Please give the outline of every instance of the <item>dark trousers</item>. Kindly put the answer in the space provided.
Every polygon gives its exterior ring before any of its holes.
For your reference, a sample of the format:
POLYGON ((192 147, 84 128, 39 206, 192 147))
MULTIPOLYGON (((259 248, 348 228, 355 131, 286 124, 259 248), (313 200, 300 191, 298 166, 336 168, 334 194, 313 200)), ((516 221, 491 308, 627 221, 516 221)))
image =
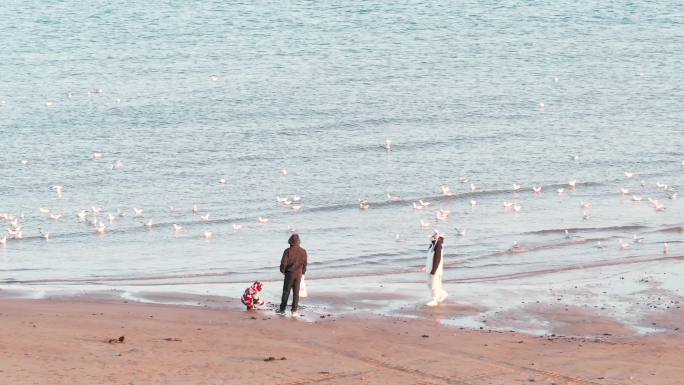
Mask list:
POLYGON ((297 311, 299 298, 299 294, 301 279, 301 275, 294 274, 290 273, 286 273, 284 279, 283 287, 282 300, 280 306, 280 310, 281 312, 285 311, 291 290, 293 291, 292 312, 297 311))

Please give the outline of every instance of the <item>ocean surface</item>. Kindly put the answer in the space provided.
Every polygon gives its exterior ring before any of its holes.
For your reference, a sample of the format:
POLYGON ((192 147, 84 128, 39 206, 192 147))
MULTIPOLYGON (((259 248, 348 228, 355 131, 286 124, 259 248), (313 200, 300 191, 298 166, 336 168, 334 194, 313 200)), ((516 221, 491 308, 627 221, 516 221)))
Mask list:
POLYGON ((435 228, 445 234, 446 279, 455 282, 491 281, 615 261, 652 260, 684 254, 684 198, 676 199, 684 179, 684 3, 673 0, 653 3, 574 1, 553 2, 479 1, 200 2, 152 1, 91 2, 9 1, 0 6, 0 175, 0 226, 11 230, 13 217, 23 236, 0 247, 0 287, 38 290, 95 288, 184 291, 201 284, 206 293, 235 296, 219 284, 279 279, 278 263, 293 228, 300 234, 310 259, 308 279, 317 280, 411 274, 424 265, 428 237, 435 228), (301 196, 299 204, 279 204, 275 198, 301 196), (431 204, 422 210, 412 208, 419 198, 431 204), (438 209, 451 210, 447 219, 436 219, 438 209), (457 196, 443 196, 441 186, 448 186, 457 196), (358 199, 368 199, 369 208, 361 211, 358 199), (78 221, 79 210, 88 210, 86 221, 78 221), (94 222, 104 225, 104 234, 96 234, 94 222), (664 206, 659 212, 649 198, 664 206), (388 203, 388 194, 402 198, 388 203), (621 250, 620 238, 630 247, 621 250))

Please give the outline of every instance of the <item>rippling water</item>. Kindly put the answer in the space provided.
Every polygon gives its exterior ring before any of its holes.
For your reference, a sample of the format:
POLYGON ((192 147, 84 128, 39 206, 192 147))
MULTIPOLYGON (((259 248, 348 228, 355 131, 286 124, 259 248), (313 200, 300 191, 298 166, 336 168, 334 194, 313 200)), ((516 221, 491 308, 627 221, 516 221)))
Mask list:
POLYGON ((10 240, 0 251, 0 282, 39 285, 102 283, 107 285, 203 282, 237 282, 278 277, 277 266, 291 227, 298 229, 311 258, 311 278, 397 273, 421 266, 428 235, 434 227, 447 234, 448 280, 482 279, 626 258, 662 257, 662 242, 669 241, 671 254, 683 253, 684 204, 667 198, 684 184, 683 3, 583 2, 530 3, 506 2, 340 2, 334 6, 309 2, 228 4, 208 1, 190 5, 171 2, 6 2, 0 7, 2 42, 0 66, 0 212, 23 217, 24 240, 10 240), (76 212, 102 206, 107 231, 98 237, 92 225, 77 222, 76 212), (276 203, 276 196, 302 196, 300 211, 276 203), (635 233, 645 241, 620 252, 617 239, 631 240, 635 233), (619 195, 622 186, 645 198, 639 204, 619 195), (414 211, 410 204, 421 197, 431 202, 429 209, 414 211), (461 194, 455 198, 441 197, 441 184, 461 194), (39 206, 64 216, 55 222, 39 211, 39 206), (657 213, 646 198, 658 199, 667 209, 657 213), (519 214, 503 208, 503 201, 520 203, 519 214), (447 221, 435 220, 439 208, 453 212, 447 221), (386 193, 402 196, 403 202, 387 204, 386 193), (358 210, 359 198, 370 200, 369 211, 358 210), (126 212, 110 224, 105 213, 126 212), (586 221, 579 201, 591 202, 586 221), (51 188, 52 184, 65 186, 61 199, 51 188), (144 208, 143 218, 134 217, 132 207, 144 208), (532 184, 544 186, 541 195, 531 193, 532 184), (387 138, 393 143, 390 154, 381 147, 387 138), (50 231, 49 242, 40 238, 40 231, 50 231), (204 240, 204 230, 213 231, 213 240, 204 240), (513 182, 523 186, 519 193, 511 192, 513 182), (141 224, 151 218, 155 225, 151 230, 141 224), (258 224, 258 216, 269 217, 269 224, 258 224), (655 182, 667 183, 669 190, 656 188, 655 182), (183 232, 174 232, 172 224, 184 225, 183 232), (110 166, 119 159, 124 165, 118 170, 110 166), (93 152, 103 152, 102 160, 93 159, 93 152), (510 249, 515 241, 526 251, 510 249), (577 179, 576 190, 564 185, 577 179), (468 195, 470 181, 477 191, 468 195), (209 222, 198 216, 210 212, 209 222), (625 170, 636 174, 625 180, 625 170), (599 240, 608 247, 594 248, 599 240))

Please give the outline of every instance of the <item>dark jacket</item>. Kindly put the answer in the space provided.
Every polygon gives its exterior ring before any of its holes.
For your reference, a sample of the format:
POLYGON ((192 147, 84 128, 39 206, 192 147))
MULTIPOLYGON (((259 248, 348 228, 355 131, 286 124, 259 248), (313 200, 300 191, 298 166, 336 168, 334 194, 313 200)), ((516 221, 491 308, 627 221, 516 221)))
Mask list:
POLYGON ((442 259, 442 247, 444 239, 443 237, 439 237, 437 241, 433 244, 433 252, 434 250, 432 268, 430 274, 432 275, 436 274, 437 269, 442 259))
POLYGON ((284 274, 292 274, 296 276, 300 276, 306 273, 307 261, 307 255, 306 250, 300 247, 300 240, 298 234, 293 234, 288 241, 290 247, 284 250, 280 266, 280 272, 284 274))

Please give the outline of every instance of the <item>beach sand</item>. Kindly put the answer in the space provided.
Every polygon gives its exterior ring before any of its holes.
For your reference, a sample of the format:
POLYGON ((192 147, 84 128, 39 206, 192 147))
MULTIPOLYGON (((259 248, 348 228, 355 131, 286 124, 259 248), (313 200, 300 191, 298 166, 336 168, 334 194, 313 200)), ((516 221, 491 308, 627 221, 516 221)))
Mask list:
MULTIPOLYGON (((308 321, 276 316, 270 311, 243 311, 232 305, 222 309, 114 302, 88 298, 60 300, 1 299, 0 308, 0 384, 421 384, 681 384, 684 377, 684 339, 678 331, 643 336, 613 334, 599 337, 534 336, 505 331, 471 330, 445 326, 433 320, 371 316, 363 317, 317 315, 308 321), (107 341, 124 336, 123 343, 107 341)), ((586 318, 591 315, 579 313, 573 316, 586 318)))

